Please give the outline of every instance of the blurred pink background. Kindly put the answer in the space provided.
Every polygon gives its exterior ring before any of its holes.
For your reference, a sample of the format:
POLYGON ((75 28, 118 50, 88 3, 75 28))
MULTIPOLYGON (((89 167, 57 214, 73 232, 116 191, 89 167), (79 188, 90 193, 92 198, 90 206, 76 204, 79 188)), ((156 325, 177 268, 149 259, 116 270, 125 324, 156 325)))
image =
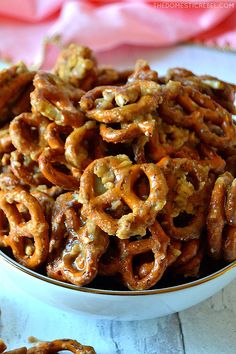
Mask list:
POLYGON ((236 50, 236 0, 210 1, 161 1, 157 2, 124 0, 120 1, 93 1, 71 0, 0 0, 0 58, 12 61, 23 60, 29 64, 49 63, 53 61, 56 50, 50 42, 55 37, 63 44, 75 42, 89 46, 96 51, 104 51, 123 44, 146 46, 164 47, 190 40, 199 43, 210 46, 216 46, 236 50))

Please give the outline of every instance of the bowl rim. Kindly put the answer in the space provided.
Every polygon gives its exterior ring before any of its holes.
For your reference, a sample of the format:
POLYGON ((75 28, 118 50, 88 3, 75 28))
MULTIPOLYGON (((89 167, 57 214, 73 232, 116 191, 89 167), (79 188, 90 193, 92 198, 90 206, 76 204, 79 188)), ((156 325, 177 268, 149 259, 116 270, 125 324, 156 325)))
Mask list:
POLYGON ((230 263, 226 266, 219 270, 209 275, 199 279, 187 283, 169 287, 157 289, 139 290, 133 290, 135 291, 127 290, 107 290, 103 289, 89 288, 85 286, 80 287, 73 284, 68 283, 57 280, 46 276, 29 269, 22 265, 18 263, 14 260, 8 256, 2 251, 0 249, 0 261, 2 260, 12 267, 32 277, 47 283, 71 290, 85 293, 105 295, 122 296, 154 295, 161 294, 170 293, 194 287, 205 283, 217 278, 231 270, 236 267, 236 260, 230 263))

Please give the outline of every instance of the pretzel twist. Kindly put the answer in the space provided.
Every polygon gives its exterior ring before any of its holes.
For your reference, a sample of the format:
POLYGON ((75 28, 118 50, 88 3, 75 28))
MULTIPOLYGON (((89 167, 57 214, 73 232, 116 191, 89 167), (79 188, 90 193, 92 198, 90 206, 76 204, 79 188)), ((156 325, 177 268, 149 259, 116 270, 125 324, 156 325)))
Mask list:
POLYGON ((153 164, 133 165, 126 155, 118 155, 115 157, 111 156, 96 160, 88 166, 81 177, 80 200, 83 205, 82 210, 82 215, 90 218, 104 231, 110 235, 115 235, 122 239, 128 238, 134 235, 139 235, 144 236, 146 232, 146 228, 153 223, 158 212, 162 209, 165 204, 166 200, 167 187, 165 179, 159 168, 153 164), (144 201, 140 197, 135 194, 134 187, 142 173, 148 178, 150 193, 144 201), (130 212, 117 218, 113 217, 112 214, 123 202, 130 212))
POLYGON ((140 135, 151 136, 153 134, 156 124, 155 120, 153 119, 151 115, 150 115, 144 119, 141 120, 137 119, 135 120, 131 123, 120 123, 119 127, 118 128, 114 128, 110 126, 105 124, 101 124, 100 127, 100 133, 102 137, 106 142, 117 143, 124 143, 129 142, 134 139, 139 137, 140 135))
POLYGON ((7 348, 5 344, 1 341, 0 344, 0 353, 7 354, 47 354, 58 353, 62 351, 69 351, 76 354, 95 354, 95 352, 93 348, 89 346, 85 346, 81 344, 75 340, 67 339, 59 339, 49 342, 40 342, 34 346, 28 349, 25 347, 20 348, 9 351, 5 351, 7 348))
POLYGON ((208 252, 212 258, 217 259, 223 258, 229 262, 236 259, 236 234, 235 211, 235 189, 236 183, 234 177, 228 172, 226 172, 217 178, 213 189, 207 217, 208 252))
POLYGON ((215 101, 230 112, 230 113, 235 114, 235 108, 234 103, 236 87, 235 85, 228 83, 211 76, 207 75, 200 76, 194 75, 191 71, 181 68, 173 68, 168 71, 166 78, 166 82, 170 81, 168 80, 178 81, 185 86, 190 86, 207 95, 211 97, 215 101))
POLYGON ((45 132, 47 127, 49 123, 48 119, 39 114, 26 113, 22 113, 22 114, 14 118, 9 127, 10 136, 16 149, 21 153, 30 156, 32 160, 36 161, 41 153, 47 145, 45 138, 45 132))
POLYGON ((48 225, 45 219, 44 214, 40 205, 36 198, 24 190, 19 188, 16 188, 10 191, 0 191, 0 208, 2 216, 2 220, 4 219, 1 226, 1 245, 5 247, 10 247, 16 260, 21 264, 29 268, 33 269, 37 268, 44 263, 48 255, 48 247, 49 242, 48 235, 48 225))
POLYGON ((219 149, 223 149, 230 144, 235 137, 235 131, 233 125, 232 117, 228 111, 215 102, 208 96, 203 94, 191 87, 184 87, 179 83, 170 81, 163 90, 164 98, 163 104, 160 104, 159 113, 162 118, 169 123, 194 130, 202 142, 219 149))
POLYGON ((94 121, 87 121, 84 125, 79 128, 74 129, 74 130, 67 138, 65 142, 65 157, 68 162, 73 166, 77 167, 81 172, 94 160, 105 156, 105 145, 102 141, 95 123, 94 121))
POLYGON ((120 240, 121 257, 120 262, 120 270, 123 282, 130 290, 143 290, 148 289, 155 285, 162 276, 167 266, 167 249, 169 242, 169 238, 162 229, 159 223, 155 222, 152 226, 149 227, 150 237, 134 241, 130 240, 120 240), (148 252, 153 253, 154 261, 146 263, 146 260, 141 257, 148 252), (149 270, 145 275, 140 272, 140 268, 145 266, 149 270), (140 264, 136 264, 136 274, 134 271, 135 268, 134 259, 140 256, 140 264))
POLYGON ((158 105, 162 100, 160 93, 160 87, 157 83, 150 81, 139 81, 132 83, 130 83, 120 87, 108 86, 102 86, 94 88, 83 95, 80 101, 80 107, 86 114, 90 118, 102 123, 123 123, 131 122, 135 119, 144 117, 151 113, 154 113, 158 105), (115 104, 112 102, 115 101, 115 104))
POLYGON ((93 280, 97 273, 99 259, 106 250, 109 242, 109 238, 105 233, 88 221, 84 224, 80 218, 80 211, 81 205, 78 203, 76 194, 69 192, 58 197, 53 210, 52 221, 52 233, 50 243, 50 256, 47 268, 47 272, 49 276, 57 279, 67 281, 80 286, 87 284, 93 280))
POLYGON ((66 161, 64 154, 60 154, 57 150, 46 148, 42 153, 39 158, 39 166, 40 170, 45 178, 52 183, 57 186, 70 190, 78 190, 80 185, 80 180, 81 172, 78 168, 74 167, 66 161))
POLYGON ((167 179, 167 183, 169 188, 166 205, 162 213, 162 226, 171 237, 175 239, 187 241, 191 239, 198 239, 200 236, 205 224, 207 200, 208 194, 212 184, 212 180, 208 175, 209 170, 195 161, 186 158, 180 159, 163 158, 157 165, 163 170, 167 179), (179 223, 181 224, 176 226, 175 218, 180 218, 179 223), (190 220, 187 219, 188 216, 190 220))
POLYGON ((48 185, 50 181, 46 179, 40 171, 39 167, 38 162, 32 160, 29 155, 24 155, 16 150, 11 153, 10 161, 11 165, 11 169, 15 176, 22 182, 27 185, 33 186, 44 185, 48 185))
POLYGON ((75 88, 69 84, 67 84, 58 77, 52 74, 43 72, 39 72, 35 75, 34 82, 35 90, 31 94, 31 101, 32 107, 34 112, 40 113, 49 119, 53 121, 59 125, 68 125, 73 127, 77 127, 81 126, 84 122, 84 116, 82 112, 78 109, 78 103, 84 91, 75 88))

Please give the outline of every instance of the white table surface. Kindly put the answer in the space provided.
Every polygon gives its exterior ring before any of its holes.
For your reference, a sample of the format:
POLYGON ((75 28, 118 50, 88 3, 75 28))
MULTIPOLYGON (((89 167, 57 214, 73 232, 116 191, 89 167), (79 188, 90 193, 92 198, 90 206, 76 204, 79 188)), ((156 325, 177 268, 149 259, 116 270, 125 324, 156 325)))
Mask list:
MULTIPOLYGON (((236 280, 219 293, 205 302, 177 314, 157 319, 128 322, 118 322, 82 317, 75 313, 67 313, 44 304, 21 292, 2 277, 0 269, 0 337, 6 341, 10 348, 26 344, 28 336, 34 336, 41 340, 49 340, 66 337, 77 339, 82 343, 94 346, 98 354, 183 354, 236 354, 236 280)), ((126 46, 109 52, 99 54, 100 61, 105 64, 113 64, 121 67, 132 66, 136 58, 148 59, 162 75, 168 67, 181 66, 186 67, 199 74, 208 73, 236 83, 236 54, 195 47, 182 47, 160 50, 133 48, 126 46)))

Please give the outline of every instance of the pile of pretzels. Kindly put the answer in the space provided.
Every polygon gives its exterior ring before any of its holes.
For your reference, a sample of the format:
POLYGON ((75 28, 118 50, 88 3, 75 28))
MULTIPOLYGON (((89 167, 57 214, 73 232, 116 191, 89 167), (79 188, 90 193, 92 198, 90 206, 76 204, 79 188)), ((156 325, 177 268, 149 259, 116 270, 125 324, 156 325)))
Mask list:
POLYGON ((118 71, 112 68, 98 66, 97 61, 89 48, 72 44, 62 50, 51 72, 30 71, 22 62, 0 72, 0 248, 25 267, 42 272, 51 278, 81 286, 89 284, 96 278, 108 282, 112 280, 131 290, 146 290, 158 285, 159 280, 168 275, 179 279, 200 277, 205 262, 231 262, 236 260, 236 136, 236 129, 232 117, 236 112, 234 104, 236 86, 211 76, 198 76, 190 71, 179 68, 170 69, 163 78, 143 60, 137 60, 134 70, 118 71))

